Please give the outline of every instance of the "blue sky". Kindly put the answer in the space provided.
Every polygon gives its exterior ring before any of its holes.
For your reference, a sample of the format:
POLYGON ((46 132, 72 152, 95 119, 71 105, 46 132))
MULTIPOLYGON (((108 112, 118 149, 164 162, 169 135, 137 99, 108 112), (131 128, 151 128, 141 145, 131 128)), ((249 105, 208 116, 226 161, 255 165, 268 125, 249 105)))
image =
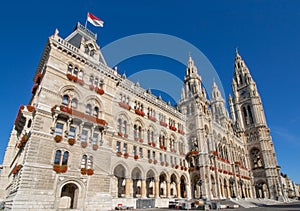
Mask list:
MULTIPOLYGON (((105 21, 104 28, 96 28, 90 25, 90 29, 98 34, 98 42, 101 47, 123 37, 140 33, 163 33, 178 37, 191 43, 203 52, 213 65, 220 77, 227 96, 231 91, 231 83, 233 72, 233 65, 236 46, 246 62, 257 85, 264 105, 268 124, 270 128, 279 164, 282 168, 282 172, 287 173, 295 182, 300 183, 299 162, 300 111, 299 107, 300 99, 298 81, 300 77, 299 69, 300 65, 300 1, 272 0, 255 0, 199 1, 195 0, 187 1, 166 0, 162 1, 145 0, 117 1, 66 0, 62 1, 54 0, 45 3, 41 1, 18 1, 2 1, 0 11, 1 37, 0 65, 2 77, 0 79, 0 93, 3 99, 0 108, 0 163, 2 159, 18 108, 22 104, 28 104, 31 94, 32 80, 47 38, 54 33, 55 28, 60 29, 60 36, 65 37, 72 32, 78 20, 84 24, 88 10, 105 21)), ((153 68, 165 69, 182 78, 185 71, 184 66, 168 59, 155 56, 139 56, 123 62, 118 66, 121 73, 125 71, 127 75, 146 69, 153 68)))

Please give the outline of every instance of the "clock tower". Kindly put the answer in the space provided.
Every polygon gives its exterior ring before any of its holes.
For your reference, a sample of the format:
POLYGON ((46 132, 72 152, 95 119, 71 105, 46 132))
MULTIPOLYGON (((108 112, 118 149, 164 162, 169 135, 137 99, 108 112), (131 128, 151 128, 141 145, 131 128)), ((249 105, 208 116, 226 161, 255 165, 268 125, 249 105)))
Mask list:
POLYGON ((230 113, 234 123, 235 132, 244 142, 246 146, 250 162, 250 167, 252 170, 253 182, 256 195, 257 198, 261 198, 280 199, 282 196, 282 190, 279 172, 280 168, 278 165, 273 143, 270 133, 270 130, 267 125, 263 105, 256 84, 253 79, 247 66, 237 50, 234 65, 234 74, 232 84, 233 97, 229 96, 229 103, 230 113))

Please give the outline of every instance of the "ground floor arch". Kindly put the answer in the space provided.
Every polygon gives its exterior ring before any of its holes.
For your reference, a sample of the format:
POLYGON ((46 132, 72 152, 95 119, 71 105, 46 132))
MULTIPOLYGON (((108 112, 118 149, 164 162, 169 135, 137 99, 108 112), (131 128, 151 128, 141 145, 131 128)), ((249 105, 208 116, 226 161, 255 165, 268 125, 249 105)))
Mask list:
POLYGON ((60 193, 60 200, 59 207, 61 208, 65 208, 76 209, 78 204, 79 192, 79 187, 74 183, 70 182, 62 186, 60 193))

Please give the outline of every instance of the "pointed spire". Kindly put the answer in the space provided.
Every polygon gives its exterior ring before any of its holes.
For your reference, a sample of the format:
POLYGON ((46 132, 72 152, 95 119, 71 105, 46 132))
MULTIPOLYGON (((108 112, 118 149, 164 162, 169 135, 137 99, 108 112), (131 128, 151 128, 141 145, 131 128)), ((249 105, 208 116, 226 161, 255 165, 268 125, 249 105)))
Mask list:
POLYGON ((235 60, 242 59, 238 51, 238 47, 237 46, 235 51, 236 53, 235 60))

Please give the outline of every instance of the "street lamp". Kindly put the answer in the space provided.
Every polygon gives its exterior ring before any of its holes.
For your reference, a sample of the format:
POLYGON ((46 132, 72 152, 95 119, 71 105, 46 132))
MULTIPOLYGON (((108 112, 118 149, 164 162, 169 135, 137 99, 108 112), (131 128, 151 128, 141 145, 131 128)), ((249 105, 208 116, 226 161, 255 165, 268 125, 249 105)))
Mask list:
POLYGON ((233 198, 237 197, 235 195, 234 189, 234 185, 235 179, 232 177, 230 177, 229 181, 231 186, 232 192, 232 198, 233 198))
POLYGON ((202 199, 202 188, 203 180, 201 179, 199 179, 198 182, 197 182, 200 187, 200 199, 202 199))

